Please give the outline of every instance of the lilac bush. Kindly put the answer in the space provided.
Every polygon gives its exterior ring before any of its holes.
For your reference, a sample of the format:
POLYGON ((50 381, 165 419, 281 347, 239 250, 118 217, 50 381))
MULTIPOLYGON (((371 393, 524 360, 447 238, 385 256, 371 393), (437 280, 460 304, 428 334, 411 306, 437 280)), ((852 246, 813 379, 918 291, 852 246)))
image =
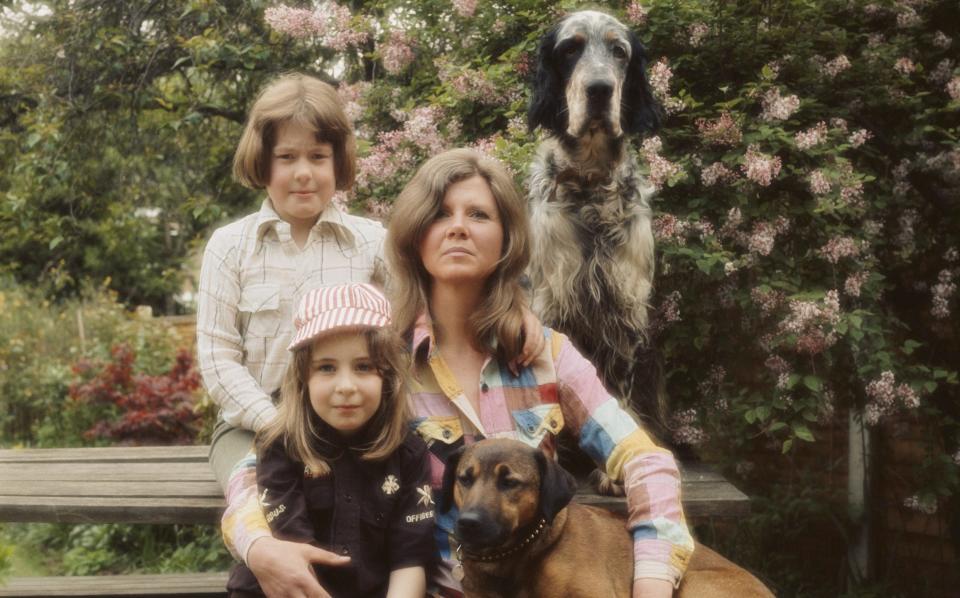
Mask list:
MULTIPOLYGON (((956 365, 960 357, 956 319, 960 273, 960 71, 956 33, 945 24, 960 21, 958 3, 937 0, 717 2, 651 0, 613 3, 608 9, 635 28, 650 50, 649 80, 666 116, 662 131, 633 143, 643 170, 658 191, 654 203, 658 256, 654 325, 665 366, 677 440, 728 462, 742 476, 754 470, 750 455, 765 451, 770 459, 786 459, 849 411, 871 431, 909 420, 925 426, 927 458, 909 481, 903 504, 925 511, 958 503, 960 438, 956 365)), ((521 185, 538 138, 522 125, 539 35, 577 2, 438 0, 418 3, 386 0, 356 4, 351 16, 331 1, 306 10, 275 6, 266 15, 277 35, 293 36, 318 48, 318 69, 339 80, 360 135, 360 177, 348 200, 355 209, 381 217, 419 162, 447 146, 472 145, 508 163, 521 185)))

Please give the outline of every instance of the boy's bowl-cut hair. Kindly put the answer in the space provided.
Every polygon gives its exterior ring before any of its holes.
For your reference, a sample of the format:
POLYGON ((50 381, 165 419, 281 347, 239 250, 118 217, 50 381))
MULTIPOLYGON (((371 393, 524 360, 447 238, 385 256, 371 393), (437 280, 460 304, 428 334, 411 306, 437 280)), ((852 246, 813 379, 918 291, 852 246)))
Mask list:
POLYGON ((272 81, 261 91, 252 107, 234 157, 233 172, 236 179, 245 186, 256 189, 265 188, 269 183, 273 149, 276 142, 276 131, 282 123, 291 122, 313 130, 318 140, 333 145, 336 190, 348 190, 354 185, 356 170, 356 150, 352 124, 345 112, 343 102, 332 86, 316 78, 298 73, 283 74, 272 81))

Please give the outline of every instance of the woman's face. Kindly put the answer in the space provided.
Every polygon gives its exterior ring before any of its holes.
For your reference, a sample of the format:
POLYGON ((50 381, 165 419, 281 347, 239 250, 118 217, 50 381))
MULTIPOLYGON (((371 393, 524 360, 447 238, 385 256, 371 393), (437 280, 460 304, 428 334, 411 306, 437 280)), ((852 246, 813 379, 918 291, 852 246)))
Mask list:
POLYGON ((435 284, 463 284, 482 283, 493 273, 502 255, 504 231, 494 195, 485 179, 478 175, 449 185, 443 199, 438 214, 428 228, 420 244, 421 261, 435 284))

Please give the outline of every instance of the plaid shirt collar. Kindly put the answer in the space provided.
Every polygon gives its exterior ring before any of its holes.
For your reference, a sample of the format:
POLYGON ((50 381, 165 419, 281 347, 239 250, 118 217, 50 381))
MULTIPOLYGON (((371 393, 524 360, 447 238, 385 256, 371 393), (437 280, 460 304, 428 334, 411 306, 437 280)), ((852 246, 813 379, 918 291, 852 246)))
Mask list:
MULTIPOLYGON (((274 230, 280 238, 290 237, 289 224, 284 221, 275 210, 269 197, 263 200, 257 216, 256 225, 257 239, 262 240, 264 235, 270 230, 274 230)), ((352 247, 357 243, 353 232, 344 221, 344 215, 331 201, 319 217, 312 230, 319 230, 325 223, 329 224, 331 229, 341 242, 352 247)))

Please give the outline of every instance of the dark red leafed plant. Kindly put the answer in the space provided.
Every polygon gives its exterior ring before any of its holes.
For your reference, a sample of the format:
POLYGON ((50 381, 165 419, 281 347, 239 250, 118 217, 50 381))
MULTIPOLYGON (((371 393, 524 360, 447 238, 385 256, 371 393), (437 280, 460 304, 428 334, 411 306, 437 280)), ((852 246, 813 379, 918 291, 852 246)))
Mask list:
POLYGON ((134 374, 135 352, 128 345, 116 345, 111 351, 111 360, 105 363, 96 363, 83 359, 74 365, 73 372, 79 379, 69 386, 69 395, 73 400, 104 409, 104 416, 85 432, 87 439, 106 438, 122 444, 189 444, 193 442, 200 426, 200 416, 195 409, 196 396, 201 383, 191 355, 187 350, 180 349, 170 372, 160 375, 134 374))

